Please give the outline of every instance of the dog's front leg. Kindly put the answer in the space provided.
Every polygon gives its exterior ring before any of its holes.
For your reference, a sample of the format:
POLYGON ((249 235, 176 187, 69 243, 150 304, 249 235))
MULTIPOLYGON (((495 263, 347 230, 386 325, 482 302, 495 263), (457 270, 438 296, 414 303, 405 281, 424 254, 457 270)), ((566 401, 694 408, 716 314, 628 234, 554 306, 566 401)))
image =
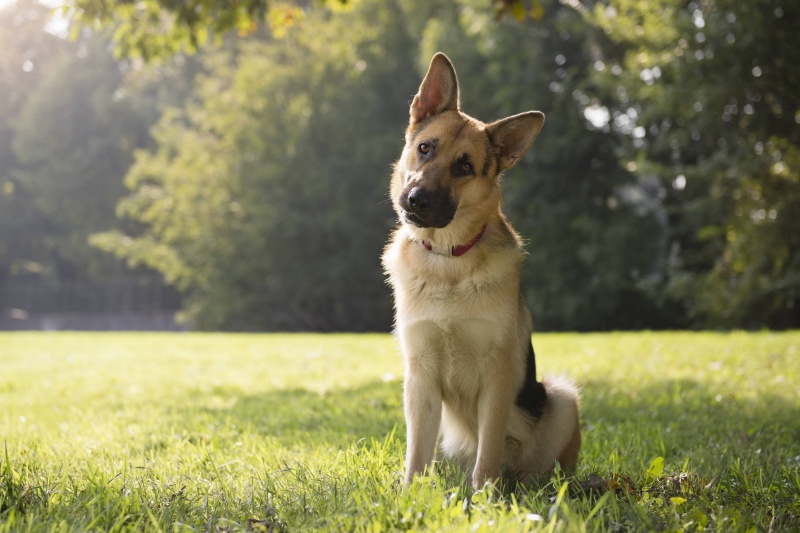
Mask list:
POLYGON ((488 377, 488 381, 484 385, 478 400, 478 447, 476 463, 473 471, 472 480, 474 489, 480 489, 486 481, 496 482, 499 478, 502 455, 513 396, 511 365, 498 365, 488 377))
POLYGON ((407 429, 406 483, 411 483, 415 475, 421 474, 431 465, 439 432, 442 408, 442 396, 438 382, 430 372, 426 372, 423 366, 418 361, 411 360, 408 365, 405 378, 404 399, 404 407, 407 429))

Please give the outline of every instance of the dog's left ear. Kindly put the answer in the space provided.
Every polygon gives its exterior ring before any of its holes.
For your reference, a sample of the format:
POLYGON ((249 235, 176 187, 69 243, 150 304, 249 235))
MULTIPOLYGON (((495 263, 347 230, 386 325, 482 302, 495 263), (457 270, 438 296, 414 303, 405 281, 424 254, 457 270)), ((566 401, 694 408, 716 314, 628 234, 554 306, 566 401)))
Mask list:
POLYGON ((429 116, 437 114, 447 110, 454 110, 459 108, 459 95, 457 77, 455 70, 450 60, 445 54, 438 52, 432 59, 427 73, 420 86, 417 94, 414 98, 410 110, 410 121, 412 125, 417 123, 429 116))
POLYGON ((517 164, 529 149, 544 124, 544 114, 536 110, 516 115, 500 120, 488 125, 486 130, 489 136, 497 159, 500 171, 510 168, 517 164))

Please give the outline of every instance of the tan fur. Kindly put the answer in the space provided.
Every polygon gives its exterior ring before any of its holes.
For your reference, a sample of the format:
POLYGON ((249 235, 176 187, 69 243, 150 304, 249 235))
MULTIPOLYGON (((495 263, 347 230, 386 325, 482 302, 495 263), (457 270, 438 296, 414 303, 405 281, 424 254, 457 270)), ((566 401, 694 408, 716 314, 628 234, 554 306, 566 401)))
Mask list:
POLYGON ((531 316, 519 292, 519 273, 524 254, 521 240, 501 211, 500 173, 518 162, 531 145, 545 119, 541 113, 529 112, 487 125, 460 112, 457 78, 448 58, 437 53, 412 104, 405 149, 394 167, 390 195, 401 222, 384 250, 383 263, 394 290, 396 315, 395 327, 406 365, 404 404, 407 427, 407 483, 431 466, 437 441, 445 457, 451 458, 472 469, 473 486, 479 487, 508 470, 523 478, 551 469, 558 460, 564 468, 576 464, 580 442, 577 386, 565 378, 543 379, 547 400, 542 417, 534 418, 514 402, 523 387, 532 325, 531 316), (442 227, 419 227, 408 221, 409 199, 418 188, 445 194, 455 207, 453 218, 442 227), (474 247, 458 258, 427 251, 422 241, 444 250, 470 242, 486 226, 485 231, 474 247), (461 161, 467 156, 473 170, 471 175, 456 175, 461 161), (420 143, 427 143, 429 152, 424 154, 420 143))

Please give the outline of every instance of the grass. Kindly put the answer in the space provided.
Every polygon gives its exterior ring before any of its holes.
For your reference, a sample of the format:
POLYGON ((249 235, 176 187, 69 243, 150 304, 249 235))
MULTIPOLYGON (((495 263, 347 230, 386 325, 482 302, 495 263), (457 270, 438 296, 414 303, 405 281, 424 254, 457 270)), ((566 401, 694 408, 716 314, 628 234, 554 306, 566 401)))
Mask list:
POLYGON ((2 333, 0 341, 0 531, 288 531, 311 530, 342 531, 430 530, 453 531, 702 531, 771 531, 800 529, 800 333, 655 333, 534 336, 540 370, 570 373, 584 385, 583 450, 578 469, 571 476, 560 472, 527 486, 474 492, 452 466, 439 464, 434 475, 406 488, 400 483, 405 429, 402 414, 402 363, 391 337, 382 335, 285 335, 2 333))

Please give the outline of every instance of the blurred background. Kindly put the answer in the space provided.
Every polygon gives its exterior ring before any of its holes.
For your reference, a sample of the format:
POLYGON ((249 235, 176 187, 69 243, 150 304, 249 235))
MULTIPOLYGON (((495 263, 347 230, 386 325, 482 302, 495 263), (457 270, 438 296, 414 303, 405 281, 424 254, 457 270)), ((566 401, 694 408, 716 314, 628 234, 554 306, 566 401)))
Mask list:
POLYGON ((688 328, 800 328, 800 2, 783 0, 455 0, 338 0, 286 3, 272 1, 73 0, 43 4, 30 0, 0 0, 0 329, 138 329, 388 331, 392 325, 391 296, 378 259, 396 220, 387 196, 391 165, 402 149, 409 104, 434 52, 447 52, 460 76, 463 111, 486 121, 533 109, 545 111, 546 125, 524 161, 504 176, 504 210, 528 243, 521 281, 538 331, 688 328))

